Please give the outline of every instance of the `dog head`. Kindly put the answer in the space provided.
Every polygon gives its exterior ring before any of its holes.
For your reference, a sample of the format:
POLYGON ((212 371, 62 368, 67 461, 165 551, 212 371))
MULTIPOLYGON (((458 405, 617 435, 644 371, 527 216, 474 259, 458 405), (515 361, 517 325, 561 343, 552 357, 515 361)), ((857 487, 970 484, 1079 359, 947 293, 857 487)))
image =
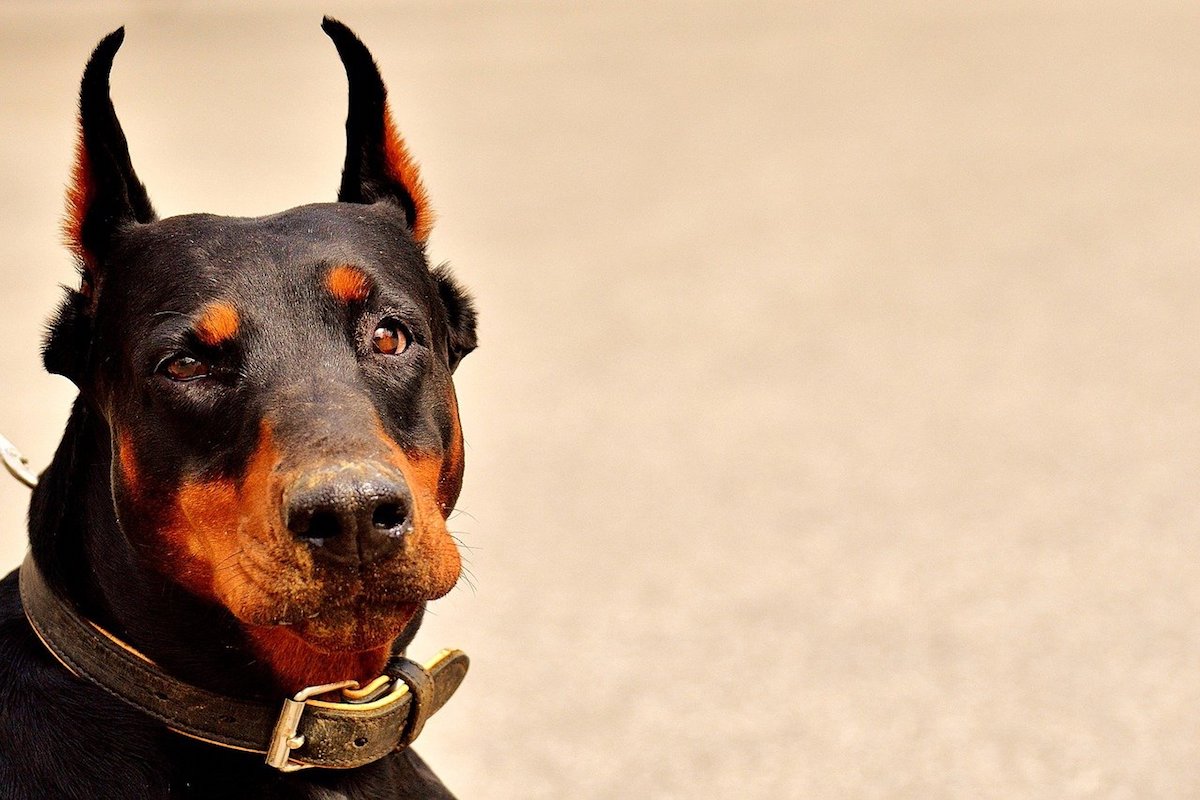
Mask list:
POLYGON ((109 424, 112 450, 112 493, 121 529, 148 564, 190 592, 227 608, 285 683, 301 681, 300 653, 381 654, 427 602, 450 591, 460 575, 459 553, 444 521, 459 493, 463 467, 462 437, 451 374, 475 343, 475 316, 469 299, 444 268, 430 268, 424 251, 433 216, 415 163, 392 122, 380 73, 365 46, 343 24, 327 18, 322 26, 337 46, 349 80, 347 151, 337 202, 300 207, 262 218, 235 218, 197 214, 158 219, 134 170, 109 94, 109 72, 124 35, 120 29, 99 43, 85 70, 80 95, 80 131, 64 233, 81 266, 81 288, 71 290, 49 332, 43 358, 48 370, 70 377, 109 424))

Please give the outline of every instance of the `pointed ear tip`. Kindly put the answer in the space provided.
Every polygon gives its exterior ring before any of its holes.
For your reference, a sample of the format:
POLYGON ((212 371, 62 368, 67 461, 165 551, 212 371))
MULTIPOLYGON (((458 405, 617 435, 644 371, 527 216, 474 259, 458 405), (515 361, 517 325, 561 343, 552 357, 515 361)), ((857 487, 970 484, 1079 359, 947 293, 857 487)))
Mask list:
POLYGON ((337 39, 340 36, 353 35, 349 28, 345 24, 331 16, 325 15, 322 20, 321 29, 331 38, 337 39))
POLYGON ((110 67, 116 53, 124 42, 125 28, 121 26, 101 39, 94 49, 85 68, 85 79, 90 71, 101 66, 105 72, 110 67))
POLYGON ((125 26, 122 25, 104 37, 101 41, 101 45, 114 50, 120 47, 124 40, 125 36, 125 26))

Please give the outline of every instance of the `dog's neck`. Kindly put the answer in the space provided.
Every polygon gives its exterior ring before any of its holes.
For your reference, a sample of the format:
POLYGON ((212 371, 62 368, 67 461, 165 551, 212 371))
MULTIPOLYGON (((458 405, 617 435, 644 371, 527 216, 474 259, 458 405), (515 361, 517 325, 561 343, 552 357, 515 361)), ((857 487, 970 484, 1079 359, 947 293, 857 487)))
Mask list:
MULTIPOLYGON (((114 506, 111 484, 111 436, 106 422, 81 398, 75 404, 60 446, 34 492, 30 531, 31 551, 53 589, 74 601, 85 615, 141 651, 178 679, 230 696, 277 698, 283 683, 296 682, 297 676, 282 680, 257 658, 240 623, 223 607, 193 595, 155 571, 141 559, 121 529, 114 506)), ((327 663, 313 663, 311 683, 328 682, 327 663)), ((419 622, 419 615, 392 647, 398 651, 411 639, 419 622)))

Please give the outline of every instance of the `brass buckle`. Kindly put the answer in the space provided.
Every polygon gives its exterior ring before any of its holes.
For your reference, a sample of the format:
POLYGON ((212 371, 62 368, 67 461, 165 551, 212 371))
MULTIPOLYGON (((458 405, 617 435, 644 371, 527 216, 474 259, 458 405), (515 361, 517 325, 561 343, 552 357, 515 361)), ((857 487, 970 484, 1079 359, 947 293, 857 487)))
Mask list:
POLYGON ((434 682, 430 671, 453 651, 442 651, 426 667, 402 657, 395 660, 390 668, 396 671, 396 676, 382 675, 363 686, 352 680, 307 687, 290 699, 285 699, 271 737, 266 756, 266 764, 283 772, 292 772, 316 766, 291 759, 291 752, 303 746, 305 742, 304 735, 298 735, 299 724, 306 707, 336 708, 350 706, 373 706, 393 703, 407 695, 411 696, 411 707, 398 748, 407 747, 417 738, 433 710, 434 682), (314 698, 341 689, 341 704, 314 698))
POLYGON ((298 692, 293 698, 284 700, 282 710, 274 728, 266 756, 266 764, 283 772, 293 772, 314 766, 291 760, 291 751, 303 747, 304 737, 297 734, 300 720, 307 703, 310 699, 323 694, 341 689, 358 689, 359 683, 354 680, 338 682, 308 687, 298 692))

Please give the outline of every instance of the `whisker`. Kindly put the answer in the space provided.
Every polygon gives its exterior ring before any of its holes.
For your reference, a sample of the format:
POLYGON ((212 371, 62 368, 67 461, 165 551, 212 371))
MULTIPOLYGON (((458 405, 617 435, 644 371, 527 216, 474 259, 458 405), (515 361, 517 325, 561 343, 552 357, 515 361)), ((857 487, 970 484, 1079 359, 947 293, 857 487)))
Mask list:
POLYGON ((463 509, 454 506, 451 513, 448 517, 448 519, 454 519, 456 516, 463 515, 468 517, 474 521, 479 522, 478 518, 463 509))
POLYGON ((452 539, 460 548, 474 552, 482 549, 480 546, 470 545, 465 542, 456 532, 452 531, 450 533, 452 539))
POLYGON ((468 566, 464 562, 460 574, 460 581, 455 584, 455 589, 464 582, 469 586, 472 592, 473 596, 477 596, 477 590, 476 577, 468 566))
POLYGON ((214 567, 215 571, 227 568, 231 566, 235 566, 239 563, 235 561, 229 563, 232 559, 236 558, 244 553, 244 548, 241 548, 228 556, 220 560, 214 567))

